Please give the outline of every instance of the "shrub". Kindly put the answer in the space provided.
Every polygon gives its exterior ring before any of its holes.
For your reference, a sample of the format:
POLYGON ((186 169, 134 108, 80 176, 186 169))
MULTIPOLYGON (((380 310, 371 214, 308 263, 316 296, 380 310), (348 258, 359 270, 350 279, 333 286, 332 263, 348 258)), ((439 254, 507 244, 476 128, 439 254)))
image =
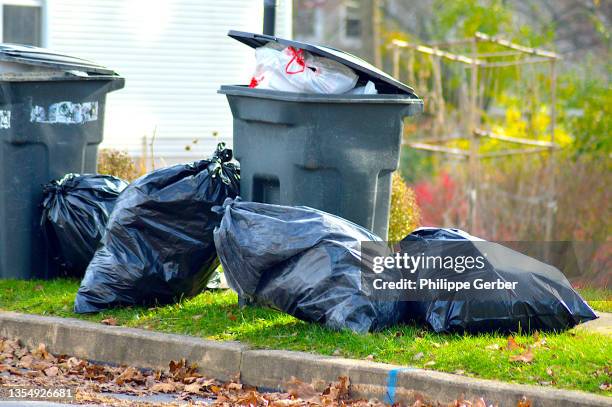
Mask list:
POLYGON ((414 191, 407 186, 400 174, 397 171, 392 178, 392 187, 391 204, 389 220, 389 224, 388 241, 398 241, 402 239, 420 225, 420 211, 417 205, 414 191))
POLYGON ((111 149, 103 149, 98 152, 98 174, 112 175, 128 181, 132 181, 142 175, 142 172, 137 169, 136 165, 127 152, 111 149))

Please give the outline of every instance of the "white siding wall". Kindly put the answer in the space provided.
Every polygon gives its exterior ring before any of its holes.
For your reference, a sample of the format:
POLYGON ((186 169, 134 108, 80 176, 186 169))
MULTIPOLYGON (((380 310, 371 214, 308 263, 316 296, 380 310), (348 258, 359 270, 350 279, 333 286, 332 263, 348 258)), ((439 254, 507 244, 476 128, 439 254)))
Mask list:
MULTIPOLYGON (((61 0, 47 0, 46 5, 46 47, 92 60, 114 69, 126 78, 126 88, 109 95, 108 102, 104 145, 128 150, 133 153, 140 153, 142 136, 157 133, 156 156, 168 156, 174 162, 173 155, 194 156, 203 153, 207 155, 211 137, 216 132, 220 138, 231 141, 231 114, 224 96, 215 93, 221 84, 248 83, 254 62, 252 49, 226 36, 229 29, 262 32, 263 5, 261 0, 61 0), (187 153, 183 147, 196 137, 202 140, 187 153)), ((277 11, 277 36, 291 37, 291 0, 280 0, 277 11)))

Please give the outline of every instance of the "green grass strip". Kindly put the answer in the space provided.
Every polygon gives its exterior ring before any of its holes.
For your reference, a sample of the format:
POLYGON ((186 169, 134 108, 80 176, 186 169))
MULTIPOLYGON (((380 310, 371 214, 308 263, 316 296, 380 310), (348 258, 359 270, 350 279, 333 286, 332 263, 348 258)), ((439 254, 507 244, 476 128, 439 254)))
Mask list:
MULTIPOLYGON (((511 362, 510 357, 519 354, 520 350, 506 350, 507 337, 494 334, 470 335, 453 335, 437 334, 419 327, 406 325, 371 334, 357 334, 350 332, 334 332, 317 325, 303 322, 277 311, 261 308, 238 308, 236 295, 229 291, 206 292, 176 304, 150 308, 134 307, 110 310, 94 315, 78 315, 71 312, 78 285, 77 281, 61 279, 49 281, 30 281, 0 280, 0 309, 36 314, 78 318, 98 322, 109 317, 115 317, 120 325, 195 336, 218 340, 237 340, 257 348, 272 348, 302 351, 360 359, 369 358, 377 361, 456 373, 474 377, 579 390, 610 395, 610 391, 601 390, 600 386, 611 381, 612 361, 612 338, 601 334, 587 332, 578 328, 562 333, 547 333, 538 339, 528 335, 515 335, 516 342, 525 347, 545 340, 545 345, 533 348, 534 357, 531 363, 511 362)), ((606 311, 610 310, 610 292, 592 290, 584 293, 587 299, 592 296, 597 307, 606 311)))

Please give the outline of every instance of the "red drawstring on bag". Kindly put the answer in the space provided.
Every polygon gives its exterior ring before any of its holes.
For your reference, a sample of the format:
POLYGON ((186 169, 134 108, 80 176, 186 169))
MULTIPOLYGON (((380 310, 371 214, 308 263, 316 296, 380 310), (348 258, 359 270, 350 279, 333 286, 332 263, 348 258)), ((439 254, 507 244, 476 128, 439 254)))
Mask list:
POLYGON ((253 76, 251 79, 251 80, 248 87, 250 88, 254 88, 258 86, 260 82, 263 78, 262 76, 259 80, 253 76))
POLYGON ((303 49, 296 49, 291 46, 287 48, 292 55, 292 59, 287 63, 285 70, 287 74, 296 74, 304 72, 306 67, 305 62, 303 56, 303 49), (290 71, 289 68, 293 62, 295 62, 302 67, 298 71, 290 71))

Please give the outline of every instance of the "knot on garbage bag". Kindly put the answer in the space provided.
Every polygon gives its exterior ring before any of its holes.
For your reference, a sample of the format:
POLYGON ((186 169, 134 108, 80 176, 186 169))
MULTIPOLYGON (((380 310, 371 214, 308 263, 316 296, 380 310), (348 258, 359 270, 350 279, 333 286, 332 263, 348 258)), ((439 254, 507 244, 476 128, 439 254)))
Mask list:
POLYGON ((43 186, 43 194, 49 194, 64 193, 72 189, 73 185, 70 181, 76 177, 80 175, 78 174, 69 173, 65 175, 65 176, 58 180, 54 180, 44 185, 43 186))
POLYGON ((207 168, 212 178, 219 178, 224 184, 228 185, 232 184, 232 180, 225 171, 229 169, 233 177, 238 178, 239 171, 237 165, 228 162, 233 159, 233 153, 231 149, 227 148, 225 142, 220 142, 217 146, 217 148, 209 162, 207 168))
POLYGON ((227 162, 231 161, 233 157, 233 153, 231 149, 227 148, 226 147, 226 143, 224 142, 219 142, 216 149, 213 155, 213 160, 218 160, 221 162, 227 162))
POLYGON ((287 49, 290 54, 291 54, 292 58, 287 64, 284 71, 288 74, 296 74, 304 72, 306 66, 304 58, 303 49, 297 49, 291 46, 290 45, 287 49), (296 70, 290 70, 290 67, 294 62, 300 66, 300 68, 296 70))
POLYGON ((234 203, 243 201, 241 200, 243 199, 239 196, 234 197, 236 198, 229 198, 229 197, 225 199, 222 205, 217 205, 212 207, 211 210, 214 213, 219 215, 223 215, 227 207, 231 207, 234 203))

